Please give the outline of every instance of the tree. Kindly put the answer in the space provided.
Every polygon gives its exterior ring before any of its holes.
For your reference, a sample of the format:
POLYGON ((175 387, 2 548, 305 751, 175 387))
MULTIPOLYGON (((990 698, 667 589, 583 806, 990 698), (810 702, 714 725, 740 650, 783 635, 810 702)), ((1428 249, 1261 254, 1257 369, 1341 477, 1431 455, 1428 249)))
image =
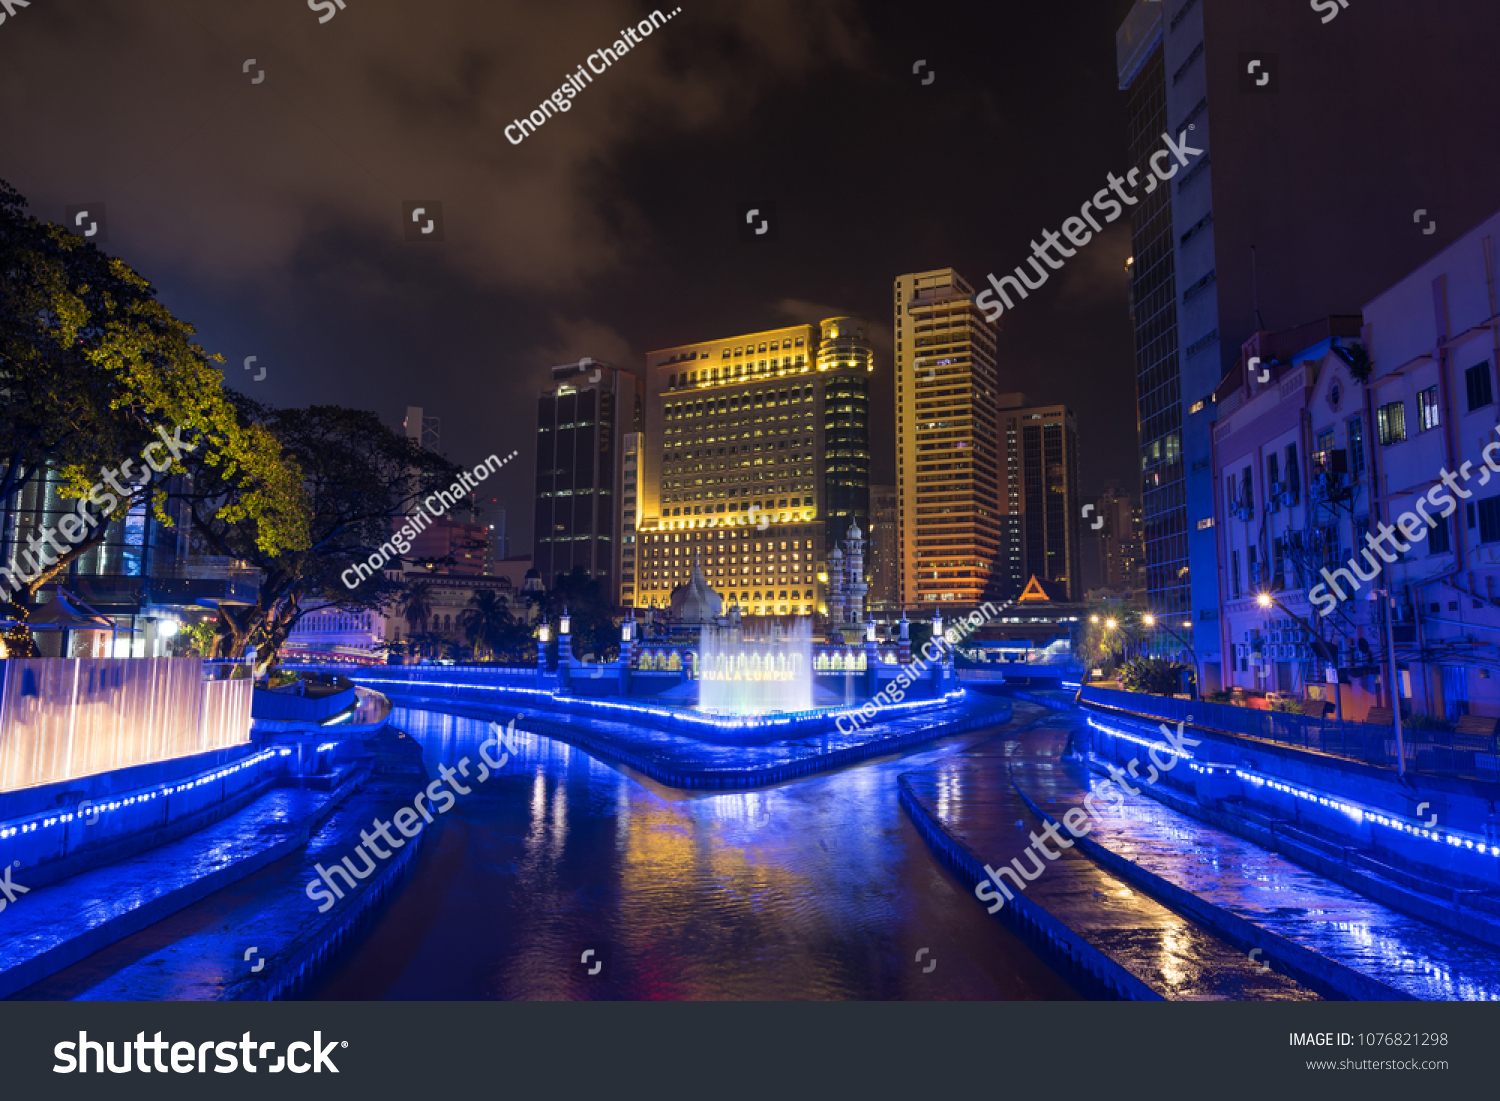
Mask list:
POLYGON ((1077 644, 1079 654, 1090 668, 1108 666, 1117 658, 1125 658, 1133 646, 1139 646, 1143 628, 1141 610, 1123 601, 1108 599, 1098 603, 1091 611, 1077 644))
POLYGON ((511 617, 506 603, 492 590, 478 590, 471 594, 468 605, 459 615, 459 622, 467 637, 474 646, 476 654, 487 650, 493 658, 502 637, 504 630, 511 622, 511 617))
POLYGON ((602 592, 599 579, 591 578, 583 567, 574 567, 570 573, 557 575, 553 586, 541 601, 542 616, 551 626, 552 640, 549 644, 549 655, 555 656, 560 635, 560 620, 564 609, 569 613, 572 652, 577 658, 595 661, 614 661, 618 655, 619 632, 612 601, 602 592))
POLYGON ((1123 685, 1127 690, 1163 696, 1174 696, 1182 690, 1183 675, 1191 671, 1186 665, 1164 658, 1154 657, 1138 657, 1125 665, 1121 670, 1120 678, 1123 685))
POLYGON ((399 607, 413 634, 425 631, 432 614, 431 598, 432 586, 430 582, 420 579, 407 584, 404 593, 400 599, 399 607))
POLYGON ((263 545, 256 516, 234 509, 245 489, 210 464, 196 464, 192 485, 177 494, 190 513, 195 541, 209 552, 247 561, 261 569, 262 583, 255 605, 219 608, 218 656, 237 656, 248 643, 273 656, 304 613, 331 606, 347 612, 384 614, 403 594, 404 582, 386 576, 386 569, 398 569, 410 551, 411 518, 425 511, 424 498, 456 481, 459 467, 383 425, 373 413, 332 406, 277 411, 237 396, 240 416, 263 427, 301 469, 309 514, 305 547, 268 551, 263 545))
MULTIPOLYGON (((0 522, 0 557, 19 587, 5 611, 24 621, 40 588, 105 539, 109 523, 150 500, 160 521, 172 524, 164 508, 168 475, 136 460, 162 427, 239 491, 226 506, 226 522, 253 522, 257 548, 267 554, 294 552, 308 546, 307 507, 296 466, 263 430, 238 418, 215 365, 223 361, 192 342, 195 330, 158 303, 149 283, 132 269, 66 229, 26 215, 24 197, 0 181, 0 392, 0 500, 9 519, 23 492, 52 468, 62 476, 64 497, 90 499, 75 514, 88 522, 75 541, 65 530, 50 550, 33 538, 25 552, 8 543, 14 524, 0 522), (127 461, 141 467, 141 482, 128 475, 104 492, 102 477, 127 461)), ((8 635, 11 652, 35 652, 27 632, 8 635)))

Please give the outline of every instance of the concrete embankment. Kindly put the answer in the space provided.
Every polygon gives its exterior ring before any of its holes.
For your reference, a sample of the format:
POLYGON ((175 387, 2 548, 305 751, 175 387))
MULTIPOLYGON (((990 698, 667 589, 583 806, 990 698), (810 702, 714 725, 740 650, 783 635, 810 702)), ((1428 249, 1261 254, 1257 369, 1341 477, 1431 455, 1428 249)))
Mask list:
MULTIPOLYGON (((1163 774, 1147 761, 1171 761, 1159 752, 1166 742, 1152 743, 1154 755, 1139 745, 1129 762, 1093 761, 1100 776, 1112 768, 1111 779, 1092 778, 1084 762, 1060 757, 1067 740, 1061 730, 1053 760, 1016 761, 1010 779, 1032 812, 1059 825, 1071 809, 1093 806, 1098 813, 1074 815, 1082 834, 1071 843, 1104 868, 1261 961, 1337 997, 1361 1000, 1500 999, 1500 968, 1485 945, 1453 932, 1413 919, 1298 866, 1274 852, 1183 815, 1161 802, 1167 778, 1190 772, 1190 761, 1178 760, 1163 774)), ((1060 717, 1059 728, 1072 725, 1060 717)))
POLYGON ((422 840, 419 834, 324 913, 305 891, 318 863, 331 865, 354 852, 377 814, 386 820, 397 806, 408 806, 427 780, 418 745, 398 731, 388 730, 364 740, 365 754, 334 791, 280 788, 214 827, 126 862, 80 875, 22 898, 12 912, 26 924, 16 924, 11 944, 0 942, 0 991, 27 999, 78 998, 116 1000, 266 998, 284 995, 336 950, 407 869, 422 840))
MULTIPOLYGON (((1072 849, 1047 860, 1035 855, 1035 874, 1023 890, 1014 890, 997 915, 1037 942, 1065 972, 1111 996, 1135 1000, 1315 1000, 1320 992, 1286 975, 1264 969, 1235 944, 1181 916, 1072 849)), ((1043 822, 1013 787, 1010 776, 1014 759, 1054 760, 1068 739, 1069 729, 1045 719, 1031 728, 975 747, 936 770, 904 774, 900 779, 900 801, 921 833, 969 888, 990 879, 985 865, 998 866, 1017 860, 1029 874, 1034 867, 1026 853, 1043 822)))
POLYGON ((955 733, 1004 724, 1010 720, 1011 708, 1005 701, 977 699, 887 720, 849 734, 832 732, 767 746, 731 747, 706 743, 643 725, 572 715, 565 711, 539 708, 532 698, 510 703, 496 699, 496 693, 476 693, 475 698, 448 696, 435 698, 386 686, 385 692, 397 705, 505 723, 519 714, 518 725, 578 747, 598 758, 633 770, 674 788, 731 790, 763 787, 838 768, 871 758, 900 752, 955 733))
MULTIPOLYGON (((1500 792, 1494 785, 1410 775, 1403 781, 1393 770, 1188 724, 1185 731, 1195 742, 1184 767, 1173 770, 1149 788, 1150 796, 1179 812, 1285 857, 1290 861, 1398 911, 1500 947, 1500 836, 1500 820, 1487 813, 1500 792)), ((1105 765, 1123 766, 1161 738, 1161 723, 1147 714, 1091 705, 1081 710, 1079 744, 1105 765)), ((1153 697, 1143 697, 1137 708, 1150 709, 1153 697)))

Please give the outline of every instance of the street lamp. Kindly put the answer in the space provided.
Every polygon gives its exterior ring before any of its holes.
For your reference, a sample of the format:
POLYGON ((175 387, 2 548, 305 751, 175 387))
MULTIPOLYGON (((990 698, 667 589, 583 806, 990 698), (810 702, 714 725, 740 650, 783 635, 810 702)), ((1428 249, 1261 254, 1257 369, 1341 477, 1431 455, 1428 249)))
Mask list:
POLYGON ((1395 594, 1387 589, 1373 589, 1368 597, 1372 602, 1384 597, 1386 604, 1386 628, 1390 673, 1390 688, 1389 697, 1391 701, 1398 762, 1398 777, 1404 778, 1405 768, 1404 742, 1401 721, 1401 691, 1395 651, 1394 619, 1397 606, 1395 594))
MULTIPOLYGON (((1144 623, 1149 627, 1159 626, 1183 645, 1192 657, 1194 676, 1194 696, 1196 697, 1199 679, 1201 675, 1200 662, 1195 649, 1190 642, 1173 630, 1167 622, 1158 620, 1153 614, 1145 613, 1142 618, 1144 623)), ((1184 628, 1191 628, 1191 622, 1183 622, 1184 628)))
MULTIPOLYGON (((1328 643, 1301 617, 1268 592, 1262 591, 1256 595, 1256 604, 1264 609, 1276 608, 1298 624, 1308 635, 1312 648, 1320 661, 1330 665, 1336 660, 1328 643)), ((1342 696, 1336 675, 1333 685, 1334 697, 1337 718, 1342 722, 1342 696)))

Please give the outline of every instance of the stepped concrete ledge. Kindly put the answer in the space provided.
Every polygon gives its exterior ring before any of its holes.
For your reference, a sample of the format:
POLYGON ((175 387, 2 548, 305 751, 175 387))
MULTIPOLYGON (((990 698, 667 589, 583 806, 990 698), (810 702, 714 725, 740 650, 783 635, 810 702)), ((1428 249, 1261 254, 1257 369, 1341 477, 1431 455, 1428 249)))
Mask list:
MULTIPOLYGON (((1319 999, 1320 991, 1283 973, 1264 969, 1226 938, 1180 915, 1074 850, 1064 851, 995 915, 1048 946, 1061 967, 1090 985, 1127 999, 1190 1001, 1229 1000, 1303 1001, 1319 999)), ((953 758, 940 769, 902 774, 899 781, 901 802, 920 831, 970 888, 986 878, 985 863, 997 866, 1023 856, 1033 833, 1044 825, 1011 784, 1012 765, 1034 759, 1045 769, 1065 745, 1069 731, 1049 716, 1031 728, 1002 735, 953 758)))
POLYGON ((517 725, 577 746, 598 759, 631 769, 674 788, 748 789, 766 786, 899 751, 955 733, 1008 723, 1012 706, 1004 700, 974 696, 948 706, 887 718, 848 734, 835 731, 811 734, 768 745, 732 746, 701 741, 646 725, 648 714, 633 722, 574 714, 524 698, 519 702, 498 701, 493 692, 480 699, 433 698, 387 686, 384 690, 397 706, 507 723, 513 717, 517 725))
MULTIPOLYGON (((1103 866, 1235 943, 1260 949, 1260 958, 1305 980, 1360 1000, 1500 1000, 1500 969, 1489 946, 1390 909, 1258 845, 1187 816, 1148 796, 1144 787, 1139 795, 1123 793, 1124 805, 1109 809, 1075 845, 1103 866)), ((1056 821, 1088 795, 1095 781, 1082 762, 1060 760, 1019 765, 1011 771, 1015 788, 1035 812, 1056 821)))
POLYGON ((291 993, 356 931, 369 911, 398 885, 427 836, 425 830, 396 850, 343 898, 325 910, 305 892, 308 882, 319 878, 315 865, 330 867, 351 856, 376 817, 389 821, 399 806, 411 807, 414 795, 428 780, 418 745, 399 731, 389 730, 366 741, 367 757, 358 791, 340 793, 294 850, 170 915, 143 932, 123 940, 21 993, 20 998, 48 1000, 268 1000, 291 993))
MULTIPOLYGON (((244 809, 185 838, 119 862, 36 889, 19 898, 0 915, 0 997, 8 997, 289 854, 307 842, 312 830, 352 788, 363 773, 356 773, 335 793, 275 788, 244 809)), ((23 868, 12 878, 24 886, 23 868)))

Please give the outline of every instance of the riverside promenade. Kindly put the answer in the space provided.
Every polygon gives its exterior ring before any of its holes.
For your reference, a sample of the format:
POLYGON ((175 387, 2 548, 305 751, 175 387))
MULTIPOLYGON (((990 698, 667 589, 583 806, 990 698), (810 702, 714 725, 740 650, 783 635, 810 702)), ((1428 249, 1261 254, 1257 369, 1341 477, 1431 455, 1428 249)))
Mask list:
MULTIPOLYGON (((1181 926, 1212 937, 1246 961, 1254 950, 1256 968, 1290 976, 1301 986, 1334 997, 1367 1000, 1492 1000, 1500 996, 1500 970, 1488 945, 1399 912, 1290 861, 1275 852, 1182 813, 1153 798, 1142 769, 1138 795, 1124 794, 1124 805, 1104 810, 1102 823, 1090 819, 1092 830, 1016 896, 1024 897, 1078 937, 1088 939, 1132 973, 1139 973, 1142 949, 1151 941, 1170 954, 1178 935, 1165 920, 1154 934, 1129 909, 1119 913, 1127 944, 1119 949, 1120 929, 1097 934, 1098 913, 1072 893, 1049 882, 1080 862, 1134 891, 1146 893, 1181 926)), ((1069 755, 1086 720, 1076 713, 1057 713, 1027 731, 1012 752, 972 765, 961 789, 939 800, 940 787, 929 780, 922 810, 941 827, 941 838, 992 864, 1021 854, 1030 832, 1046 819, 1059 821, 1103 779, 1104 761, 1079 760, 1069 755), (1010 818, 1011 845, 1005 848, 1005 818, 1010 818), (986 803, 1009 808, 997 814, 986 803)), ((1234 997, 1276 997, 1246 989, 1234 997)))
MULTIPOLYGON (((1265 969, 1229 940, 1186 918, 1147 895, 1127 879, 1097 865, 1075 849, 1064 852, 995 915, 1044 945, 1073 978, 1104 992, 1132 1000, 1260 1000, 1283 1001, 1316 1000, 1320 992, 1284 974, 1265 969)), ((1067 717, 1045 716, 1027 728, 986 741, 934 770, 902 774, 900 800, 918 828, 969 888, 987 877, 983 866, 1002 864, 1020 856, 1044 823, 1010 782, 1013 767, 1055 768, 1072 731, 1067 717)), ((1019 703, 1017 714, 1035 714, 1041 709, 1019 703)), ((975 897, 973 906, 987 907, 975 897)))

